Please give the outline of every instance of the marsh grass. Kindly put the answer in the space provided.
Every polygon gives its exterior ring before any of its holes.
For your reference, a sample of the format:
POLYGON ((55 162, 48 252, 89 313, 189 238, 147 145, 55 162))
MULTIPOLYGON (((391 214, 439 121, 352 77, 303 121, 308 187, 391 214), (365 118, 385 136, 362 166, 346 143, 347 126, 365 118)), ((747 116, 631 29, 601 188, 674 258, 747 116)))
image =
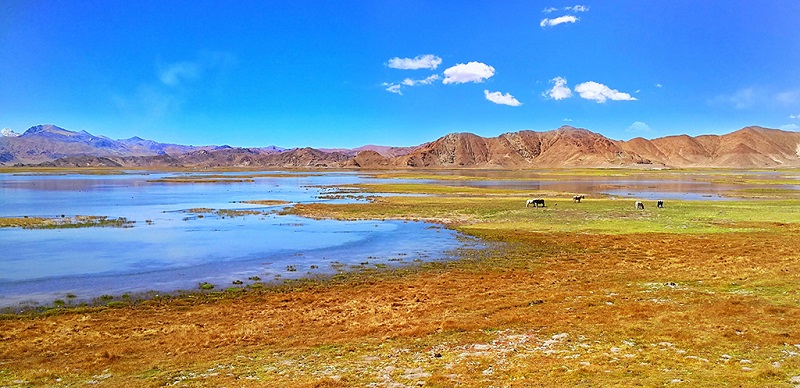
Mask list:
POLYGON ((5 227, 20 227, 26 229, 65 229, 76 228, 99 227, 108 227, 125 228, 132 227, 135 221, 131 221, 123 217, 115 218, 111 218, 107 216, 95 216, 77 215, 73 217, 62 216, 58 217, 0 217, 0 228, 5 227))

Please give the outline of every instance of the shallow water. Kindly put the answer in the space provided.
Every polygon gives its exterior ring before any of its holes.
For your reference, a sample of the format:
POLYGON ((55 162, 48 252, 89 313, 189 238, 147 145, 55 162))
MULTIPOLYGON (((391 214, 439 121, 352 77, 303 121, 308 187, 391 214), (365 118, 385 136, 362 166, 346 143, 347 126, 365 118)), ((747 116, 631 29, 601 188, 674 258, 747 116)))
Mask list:
POLYGON ((331 274, 341 270, 409 264, 415 261, 450 259, 448 252, 466 244, 453 231, 421 222, 316 220, 277 214, 280 206, 263 206, 239 203, 246 200, 282 200, 291 202, 336 201, 319 198, 325 191, 321 186, 364 182, 370 180, 354 174, 288 175, 284 178, 256 178, 255 182, 233 183, 171 183, 149 182, 172 174, 132 174, 108 176, 74 175, 2 175, 0 217, 22 216, 97 215, 126 218, 136 222, 132 228, 95 228, 26 230, 18 228, 0 229, 0 306, 47 303, 73 293, 82 301, 106 294, 115 295, 153 290, 164 292, 195 289, 203 281, 225 288, 234 281, 256 276, 266 281, 331 274), (257 210, 265 213, 233 217, 189 212, 194 208, 257 210))

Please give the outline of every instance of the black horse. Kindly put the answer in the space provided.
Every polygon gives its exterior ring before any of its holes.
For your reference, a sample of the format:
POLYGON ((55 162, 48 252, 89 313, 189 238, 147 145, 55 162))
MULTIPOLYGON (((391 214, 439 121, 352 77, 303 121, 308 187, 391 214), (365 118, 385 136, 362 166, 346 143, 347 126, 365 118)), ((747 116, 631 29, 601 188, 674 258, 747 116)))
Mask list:
POLYGON ((657 208, 662 208, 664 207, 663 200, 658 200, 657 203, 657 208))
POLYGON ((540 204, 543 207, 545 207, 545 203, 543 198, 537 198, 535 199, 530 199, 526 201, 526 208, 530 206, 528 205, 534 205, 534 207, 539 207, 540 204))
POLYGON ((573 202, 578 203, 580 203, 583 198, 584 200, 585 196, 583 195, 575 195, 573 198, 573 202))

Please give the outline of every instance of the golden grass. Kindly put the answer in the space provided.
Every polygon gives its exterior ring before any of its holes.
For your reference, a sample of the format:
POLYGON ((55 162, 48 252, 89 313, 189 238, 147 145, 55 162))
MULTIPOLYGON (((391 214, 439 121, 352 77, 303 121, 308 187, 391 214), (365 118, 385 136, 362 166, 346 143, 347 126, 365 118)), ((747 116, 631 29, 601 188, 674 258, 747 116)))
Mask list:
MULTIPOLYGON (((45 315, 8 317, 0 322, 0 385, 81 385, 94 382, 109 386, 279 386, 324 387, 413 385, 440 386, 656 386, 682 382, 690 386, 787 386, 800 372, 800 226, 797 201, 668 202, 666 209, 639 211, 615 201, 589 198, 579 205, 553 196, 545 209, 525 209, 522 193, 431 188, 437 196, 379 198, 369 203, 333 205, 296 205, 293 212, 315 217, 360 218, 421 218, 439 221, 498 245, 484 251, 464 251, 459 260, 393 271, 358 273, 323 281, 293 282, 283 286, 243 292, 156 299, 136 306, 59 311, 45 315), (663 222, 677 227, 657 228, 663 222)), ((395 192, 425 193, 425 187, 403 187, 395 192)))

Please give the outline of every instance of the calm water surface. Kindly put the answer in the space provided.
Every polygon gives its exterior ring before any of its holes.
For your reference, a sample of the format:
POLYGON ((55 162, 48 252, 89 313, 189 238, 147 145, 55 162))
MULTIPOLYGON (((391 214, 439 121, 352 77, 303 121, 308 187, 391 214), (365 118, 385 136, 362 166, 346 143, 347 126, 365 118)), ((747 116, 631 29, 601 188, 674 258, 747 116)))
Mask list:
POLYGON ((175 174, 85 175, 0 175, 0 217, 97 215, 126 218, 136 223, 131 228, 96 228, 29 230, 14 228, 0 229, 0 307, 50 302, 71 293, 85 300, 106 294, 116 295, 154 290, 163 292, 196 288, 200 282, 209 282, 223 288, 231 285, 232 281, 257 276, 265 281, 323 275, 360 267, 390 266, 422 261, 450 259, 452 250, 470 243, 452 231, 423 222, 317 220, 276 214, 280 208, 239 203, 248 200, 281 200, 295 203, 345 200, 324 198, 325 188, 318 187, 374 181, 354 174, 289 174, 280 178, 255 178, 255 182, 231 183, 159 183, 150 181, 175 174), (227 217, 189 212, 194 208, 258 210, 267 214, 227 217))

